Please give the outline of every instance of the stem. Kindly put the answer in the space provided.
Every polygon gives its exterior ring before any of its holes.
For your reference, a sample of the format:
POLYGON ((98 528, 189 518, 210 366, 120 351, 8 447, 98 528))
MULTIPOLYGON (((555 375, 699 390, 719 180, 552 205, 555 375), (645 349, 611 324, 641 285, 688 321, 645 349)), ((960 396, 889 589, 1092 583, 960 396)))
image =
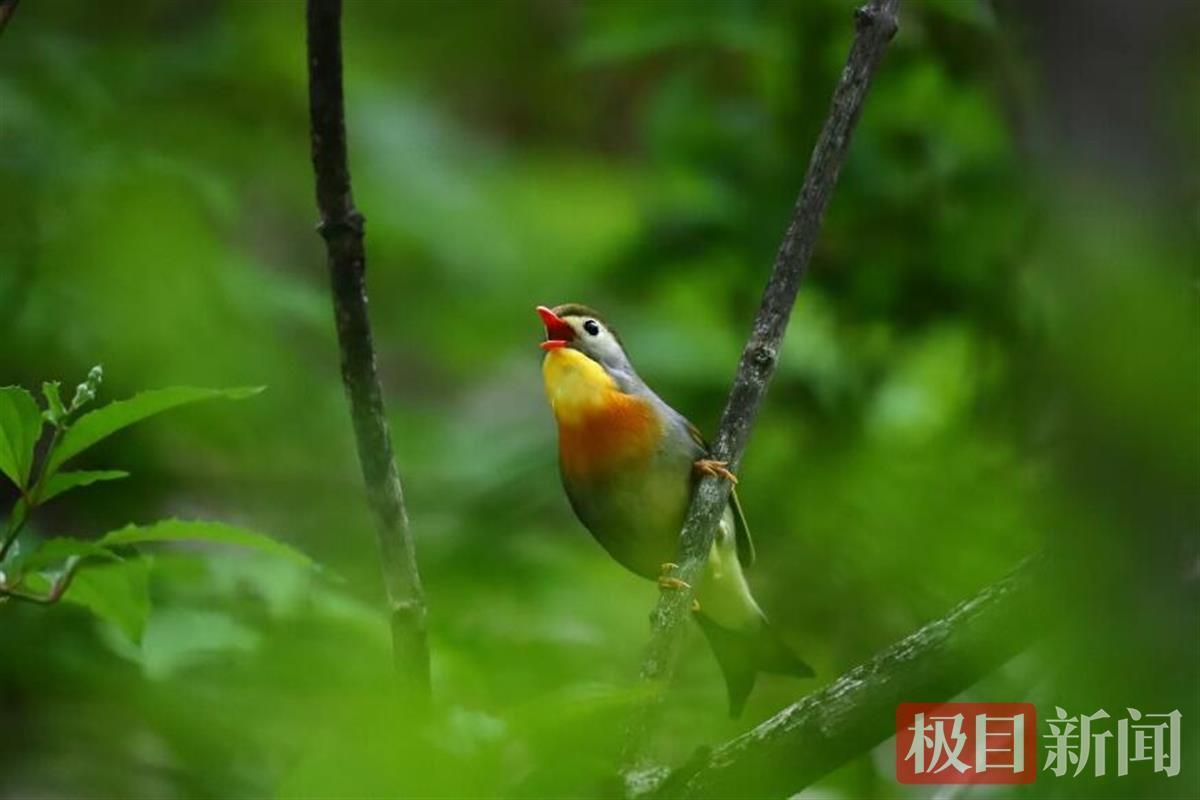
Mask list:
POLYGON ((54 426, 39 471, 38 477, 34 482, 26 498, 30 511, 39 504, 41 494, 44 488, 44 484, 47 478, 47 467, 64 429, 69 415, 58 424, 54 426))
POLYGON ((697 755, 648 792, 652 797, 697 798, 792 796, 865 750, 894 735, 896 706, 903 701, 934 701, 954 697, 1028 646, 1040 632, 1038 624, 1037 586, 1046 567, 1043 557, 1028 558, 1014 572, 845 674, 821 690, 807 696, 741 736, 697 755))
POLYGON ((75 558, 70 561, 64 573, 55 581, 50 590, 45 596, 29 593, 0 584, 0 598, 10 598, 15 600, 43 605, 51 605, 57 603, 66 592, 84 560, 80 558, 75 558))
POLYGON ((341 27, 341 0, 307 0, 307 30, 312 156, 320 218, 319 230, 326 243, 343 382, 349 402, 358 455, 370 507, 374 515, 389 606, 395 659, 403 691, 416 703, 427 702, 429 694, 429 657, 425 625, 426 606, 383 402, 367 306, 363 217, 354 206, 347 156, 342 77, 341 27))
MULTIPOLYGON (((779 349, 801 281, 809 262, 873 74, 896 30, 899 0, 872 0, 855 12, 856 32, 845 67, 834 92, 831 107, 811 156, 804 184, 777 256, 739 365, 713 444, 711 458, 726 462, 736 471, 777 363, 779 349)), ((637 767, 643 740, 654 718, 677 659, 694 593, 688 590, 661 593, 652 618, 652 636, 640 676, 651 688, 647 702, 637 708, 627 730, 624 758, 626 773, 637 767)), ((729 481, 705 476, 697 485, 682 531, 676 576, 692 586, 696 585, 710 549, 718 519, 728 503, 729 481)))
POLYGON ((4 560, 31 513, 38 503, 46 476, 46 467, 60 437, 62 429, 61 423, 54 427, 40 467, 38 477, 34 482, 32 488, 27 491, 22 488, 21 493, 22 497, 14 507, 13 512, 10 518, 9 529, 2 544, 0 544, 0 563, 4 560), (24 514, 18 514, 21 502, 25 502, 25 510, 24 514))
POLYGON ((9 528, 0 547, 0 563, 4 560, 28 518, 29 512, 27 495, 23 494, 14 507, 9 522, 9 528), (24 513, 19 513, 23 501, 26 505, 24 513))
POLYGON ((19 0, 0 0, 0 33, 2 33, 14 14, 16 10, 19 0))

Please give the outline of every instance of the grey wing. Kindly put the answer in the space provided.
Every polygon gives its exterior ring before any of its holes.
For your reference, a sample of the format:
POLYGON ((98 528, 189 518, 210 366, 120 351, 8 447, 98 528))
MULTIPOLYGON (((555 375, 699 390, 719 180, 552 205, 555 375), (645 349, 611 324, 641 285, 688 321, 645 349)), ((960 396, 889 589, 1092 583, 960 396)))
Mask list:
MULTIPOLYGON (((732 510, 735 524, 736 544, 738 559, 743 566, 750 567, 756 559, 756 553, 752 538, 735 488, 732 488, 730 496, 729 506, 732 510)), ((710 447, 694 424, 684 418, 680 417, 693 441, 698 445, 700 453, 696 458, 703 458, 710 454, 710 447)))
POLYGON ((730 506, 733 510, 736 532, 736 543, 739 562, 745 567, 751 567, 756 559, 756 552, 739 498, 735 487, 731 490, 730 501, 730 506))

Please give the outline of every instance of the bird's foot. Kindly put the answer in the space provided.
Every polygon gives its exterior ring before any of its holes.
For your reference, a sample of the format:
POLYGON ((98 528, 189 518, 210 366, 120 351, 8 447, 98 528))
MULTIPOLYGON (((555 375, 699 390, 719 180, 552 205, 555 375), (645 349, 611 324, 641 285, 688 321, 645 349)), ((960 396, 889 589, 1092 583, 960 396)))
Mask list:
POLYGON ((660 589, 669 589, 673 590, 684 589, 691 589, 691 585, 684 581, 678 578, 664 575, 659 577, 657 582, 660 589))
POLYGON ((709 459, 699 459, 694 464, 694 468, 696 472, 726 479, 736 486, 738 479, 728 468, 728 462, 709 459))
MULTIPOLYGON (((670 572, 679 568, 677 564, 670 562, 661 564, 658 582, 660 589, 669 589, 674 590, 691 588, 690 584, 678 578, 669 575, 670 572)), ((693 597, 691 605, 691 610, 695 612, 700 610, 699 601, 693 597)))

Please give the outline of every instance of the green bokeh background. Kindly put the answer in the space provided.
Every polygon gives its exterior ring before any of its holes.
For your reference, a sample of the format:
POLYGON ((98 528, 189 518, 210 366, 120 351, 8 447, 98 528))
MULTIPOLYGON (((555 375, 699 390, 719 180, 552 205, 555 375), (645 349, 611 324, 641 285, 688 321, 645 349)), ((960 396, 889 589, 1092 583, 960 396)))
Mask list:
MULTIPOLYGON (((138 642, 78 607, 0 606, 0 793, 7 797, 586 796, 599 792, 618 752, 656 590, 610 562, 571 515, 557 479, 553 423, 542 396, 535 304, 580 300, 605 311, 647 381, 711 434, 852 34, 848 2, 348 3, 344 33, 351 157, 357 203, 366 216, 371 307, 392 429, 427 591, 437 720, 424 728, 394 698, 377 555, 343 398, 309 163, 303 13, 300 2, 24 2, 0 40, 0 385, 76 380, 102 362, 105 400, 164 385, 268 386, 258 398, 179 411, 121 435, 88 454, 84 466, 130 469, 133 478, 66 496, 34 519, 38 534, 86 536, 171 515, 234 521, 294 544, 322 566, 316 572, 237 550, 162 549, 153 554, 146 630, 138 642)), ((965 791, 964 796, 1193 796, 1200 791, 1197 587, 1200 583, 1200 317, 1197 313, 1197 70, 1194 27, 1177 30, 1149 67, 1156 130, 1173 149, 1170 175, 1100 157, 1061 133, 1029 18, 976 2, 912 2, 873 87, 786 339, 780 368, 742 466, 740 489, 761 558, 749 579, 784 637, 817 668, 817 683, 764 677, 741 721, 726 720, 721 676, 699 636, 691 636, 652 751, 668 765, 746 729, 971 595, 1039 548, 1062 556, 1045 612, 1054 633, 967 695, 976 700, 1038 702, 1039 709, 1184 711, 1184 767, 1176 779, 1142 773, 1101 782, 1040 777, 1035 787, 965 791)), ((896 785, 887 743, 829 776, 811 797, 926 797, 929 790, 896 785)))

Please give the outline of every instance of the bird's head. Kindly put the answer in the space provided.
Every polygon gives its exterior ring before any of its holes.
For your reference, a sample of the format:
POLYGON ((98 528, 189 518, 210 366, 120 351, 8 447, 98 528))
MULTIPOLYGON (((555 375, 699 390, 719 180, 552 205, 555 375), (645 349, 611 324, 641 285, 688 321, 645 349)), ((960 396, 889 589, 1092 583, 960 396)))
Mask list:
POLYGON ((536 310, 545 326, 546 338, 539 346, 550 353, 561 349, 573 349, 598 364, 611 374, 632 376, 634 372, 617 334, 592 308, 576 303, 569 303, 550 308, 539 305, 536 310))

